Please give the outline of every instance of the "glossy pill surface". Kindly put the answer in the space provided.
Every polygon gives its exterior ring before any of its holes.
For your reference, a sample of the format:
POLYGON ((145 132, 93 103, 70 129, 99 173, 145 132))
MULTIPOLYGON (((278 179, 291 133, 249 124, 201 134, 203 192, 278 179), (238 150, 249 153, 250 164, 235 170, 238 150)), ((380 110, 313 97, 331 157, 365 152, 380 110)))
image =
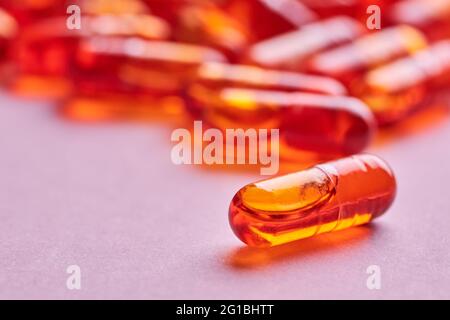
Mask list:
POLYGON ((383 214, 391 205, 396 195, 396 181, 392 171, 384 161, 374 155, 362 154, 318 165, 306 170, 266 180, 248 185, 239 190, 232 200, 229 211, 229 220, 232 228, 237 237, 249 246, 262 247, 268 247, 278 245, 324 233, 345 229, 350 227, 364 224, 383 214))
POLYGON ((361 152, 371 142, 375 129, 375 121, 373 115, 365 104, 359 100, 351 97, 297 92, 286 92, 225 87, 219 90, 206 93, 202 91, 198 92, 191 92, 190 104, 200 105, 192 108, 197 110, 203 108, 202 119, 211 126, 219 129, 236 128, 254 128, 279 129, 282 152, 283 158, 297 151, 305 151, 324 156, 337 157, 361 152))
POLYGON ((365 101, 372 110, 377 119, 379 125, 385 125, 394 124, 400 121, 412 113, 428 105, 428 100, 437 92, 441 90, 446 91, 450 84, 450 40, 435 43, 426 49, 419 52, 411 56, 400 59, 388 64, 370 71, 359 84, 361 85, 357 93, 360 98, 365 101))
POLYGON ((251 47, 248 54, 248 59, 254 63, 264 66, 271 67, 276 67, 294 70, 304 70, 306 66, 306 62, 314 55, 326 50, 348 42, 353 40, 365 33, 365 29, 361 23, 349 17, 343 16, 339 16, 308 24, 297 30, 281 34, 260 42, 251 47))
POLYGON ((312 59, 309 66, 310 71, 336 78, 343 82, 351 89, 352 85, 357 82, 360 76, 372 68, 418 51, 426 47, 427 43, 425 35, 417 29, 406 25, 402 25, 384 29, 379 32, 369 34, 362 37, 351 43, 319 54, 312 59))

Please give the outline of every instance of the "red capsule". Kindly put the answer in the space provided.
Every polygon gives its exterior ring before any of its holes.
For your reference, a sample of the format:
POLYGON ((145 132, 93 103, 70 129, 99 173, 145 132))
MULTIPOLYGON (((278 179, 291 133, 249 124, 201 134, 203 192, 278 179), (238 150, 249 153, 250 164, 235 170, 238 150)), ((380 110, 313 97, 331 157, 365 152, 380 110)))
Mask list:
MULTIPOLYGON (((67 94, 71 86, 71 80, 77 73, 77 66, 81 53, 81 41, 96 36, 104 36, 137 37, 145 39, 164 39, 170 36, 170 29, 167 23, 157 17, 146 14, 103 14, 101 15, 89 15, 83 16, 81 29, 67 29, 67 18, 60 16, 46 19, 32 25, 22 32, 13 49, 15 53, 13 58, 18 68, 18 76, 11 80, 10 85, 14 91, 29 94, 36 93, 40 96, 58 96, 67 94), (41 90, 46 87, 45 93, 41 90)), ((113 65, 107 66, 103 64, 105 71, 116 66, 113 65)))
POLYGON ((212 127, 224 129, 231 128, 254 128, 279 129, 281 156, 285 158, 290 158, 294 151, 304 151, 326 157, 333 157, 361 152, 371 141, 375 128, 374 119, 369 109, 360 101, 355 98, 304 93, 294 93, 227 87, 211 91, 203 91, 203 87, 191 87, 189 104, 198 104, 193 108, 202 109, 202 119, 212 127))
POLYGON ((332 78, 285 71, 269 70, 263 68, 247 65, 237 65, 221 63, 205 63, 197 70, 194 82, 188 92, 187 97, 193 100, 188 104, 190 113, 197 118, 203 118, 202 113, 209 105, 214 97, 219 95, 219 91, 229 87, 278 91, 293 92, 297 91, 333 95, 347 95, 347 90, 342 84, 332 78))
POLYGON ((419 30, 409 26, 402 25, 385 29, 379 32, 366 35, 351 43, 319 54, 310 60, 308 67, 309 71, 329 76, 338 79, 348 86, 351 92, 352 86, 359 81, 361 76, 372 68, 399 58, 413 53, 426 47, 427 43, 425 35, 419 30))
POLYGON ((238 61, 243 52, 253 43, 274 35, 291 30, 312 21, 316 18, 315 14, 296 0, 259 0, 237 1, 233 0, 219 1, 172 1, 148 0, 148 4, 154 13, 163 17, 170 21, 174 29, 174 39, 178 41, 206 45, 222 50, 233 61, 238 61), (270 20, 270 24, 260 22, 270 20))
POLYGON ((399 2, 393 5, 390 14, 391 18, 394 23, 402 23, 414 26, 424 31, 428 38, 434 40, 446 38, 450 38, 450 0, 435 0, 431 1, 427 0, 410 0, 399 2))
POLYGON ((229 219, 231 227, 237 237, 249 246, 260 247, 268 247, 282 244, 328 232, 336 231, 367 223, 386 212, 393 202, 396 192, 396 180, 389 166, 377 156, 362 154, 318 165, 306 170, 250 184, 239 190, 232 200, 229 211, 229 219))
POLYGON ((164 41, 147 40, 136 38, 102 37, 93 37, 84 41, 81 45, 77 63, 78 69, 76 79, 78 92, 86 94, 113 93, 150 94, 154 96, 161 96, 179 94, 181 90, 194 75, 200 64, 207 62, 225 62, 226 58, 219 52, 208 47, 164 41))
POLYGON ((297 70, 302 70, 306 68, 308 60, 313 56, 325 50, 353 40, 366 32, 364 26, 355 20, 351 18, 343 16, 338 16, 315 23, 309 24, 298 30, 282 34, 256 44, 249 50, 248 59, 253 62, 265 66, 297 70))
POLYGON ((359 87, 354 89, 356 93, 367 103, 374 113, 380 125, 384 125, 393 124, 398 122, 414 112, 428 105, 428 98, 431 98, 433 94, 440 90, 447 90, 450 86, 450 40, 436 43, 425 49, 409 57, 403 58, 386 65, 373 70, 365 75, 364 79, 359 83, 359 87))
POLYGON ((147 39, 162 39, 167 38, 170 34, 170 29, 164 21, 156 17, 149 15, 138 15, 119 14, 115 15, 99 15, 87 16, 83 18, 82 28, 71 30, 66 27, 66 17, 58 17, 46 19, 30 27, 24 32, 19 40, 17 47, 17 62, 23 72, 28 72, 37 74, 66 75, 70 69, 75 63, 74 59, 79 51, 80 41, 87 38, 100 35, 103 36, 126 36, 141 37, 147 39))

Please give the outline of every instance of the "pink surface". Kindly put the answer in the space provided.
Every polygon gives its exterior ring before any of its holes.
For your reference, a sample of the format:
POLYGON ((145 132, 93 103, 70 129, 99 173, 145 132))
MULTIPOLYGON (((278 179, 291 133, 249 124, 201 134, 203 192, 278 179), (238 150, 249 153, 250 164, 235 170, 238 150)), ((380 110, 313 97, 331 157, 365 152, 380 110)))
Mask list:
POLYGON ((170 160, 170 129, 160 124, 115 124, 91 125, 67 122, 55 116, 51 106, 44 103, 27 103, 1 94, 0 102, 0 298, 111 298, 274 299, 337 298, 450 298, 450 200, 449 195, 450 167, 450 127, 448 118, 423 131, 370 151, 379 154, 391 164, 397 175, 399 187, 398 198, 389 212, 370 227, 362 227, 263 251, 245 248, 235 237, 228 226, 227 211, 229 202, 237 189, 259 177, 249 174, 205 170, 187 166, 174 166, 170 160), (82 288, 79 292, 66 289, 66 267, 73 264, 81 266, 82 288), (382 290, 369 290, 366 286, 366 268, 371 265, 380 265, 382 290))

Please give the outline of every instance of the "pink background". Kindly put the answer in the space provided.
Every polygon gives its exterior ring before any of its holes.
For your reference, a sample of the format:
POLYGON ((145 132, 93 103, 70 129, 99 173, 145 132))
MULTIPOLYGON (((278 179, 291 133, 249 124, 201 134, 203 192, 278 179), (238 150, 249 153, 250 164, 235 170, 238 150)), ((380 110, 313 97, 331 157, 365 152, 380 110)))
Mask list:
POLYGON ((389 212, 370 227, 362 227, 267 250, 254 250, 244 247, 229 229, 227 216, 228 203, 238 188, 260 177, 251 173, 206 170, 197 167, 175 166, 170 160, 170 128, 160 123, 101 124, 97 125, 69 122, 55 115, 50 104, 38 102, 26 102, 0 93, 0 298, 121 298, 242 299, 379 298, 450 298, 450 126, 448 117, 442 117, 419 131, 370 150, 386 159, 396 171, 399 187, 398 198, 389 212), (72 292, 66 288, 66 267, 72 264, 80 265, 82 275, 82 290, 72 292), (366 286, 366 268, 370 265, 380 265, 382 290, 369 290, 366 286))

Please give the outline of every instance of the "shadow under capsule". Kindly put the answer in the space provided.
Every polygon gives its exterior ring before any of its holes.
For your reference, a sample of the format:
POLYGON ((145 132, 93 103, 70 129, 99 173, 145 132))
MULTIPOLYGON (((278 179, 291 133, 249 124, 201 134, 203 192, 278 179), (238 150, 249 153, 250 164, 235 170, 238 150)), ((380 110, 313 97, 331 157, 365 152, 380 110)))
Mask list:
POLYGON ((277 263, 288 260, 300 259, 312 256, 341 251, 368 240, 372 236, 376 233, 378 227, 374 225, 365 225, 344 230, 324 234, 309 238, 278 246, 267 248, 241 247, 234 251, 226 257, 226 264, 230 267, 237 270, 255 269, 268 266, 277 263))

